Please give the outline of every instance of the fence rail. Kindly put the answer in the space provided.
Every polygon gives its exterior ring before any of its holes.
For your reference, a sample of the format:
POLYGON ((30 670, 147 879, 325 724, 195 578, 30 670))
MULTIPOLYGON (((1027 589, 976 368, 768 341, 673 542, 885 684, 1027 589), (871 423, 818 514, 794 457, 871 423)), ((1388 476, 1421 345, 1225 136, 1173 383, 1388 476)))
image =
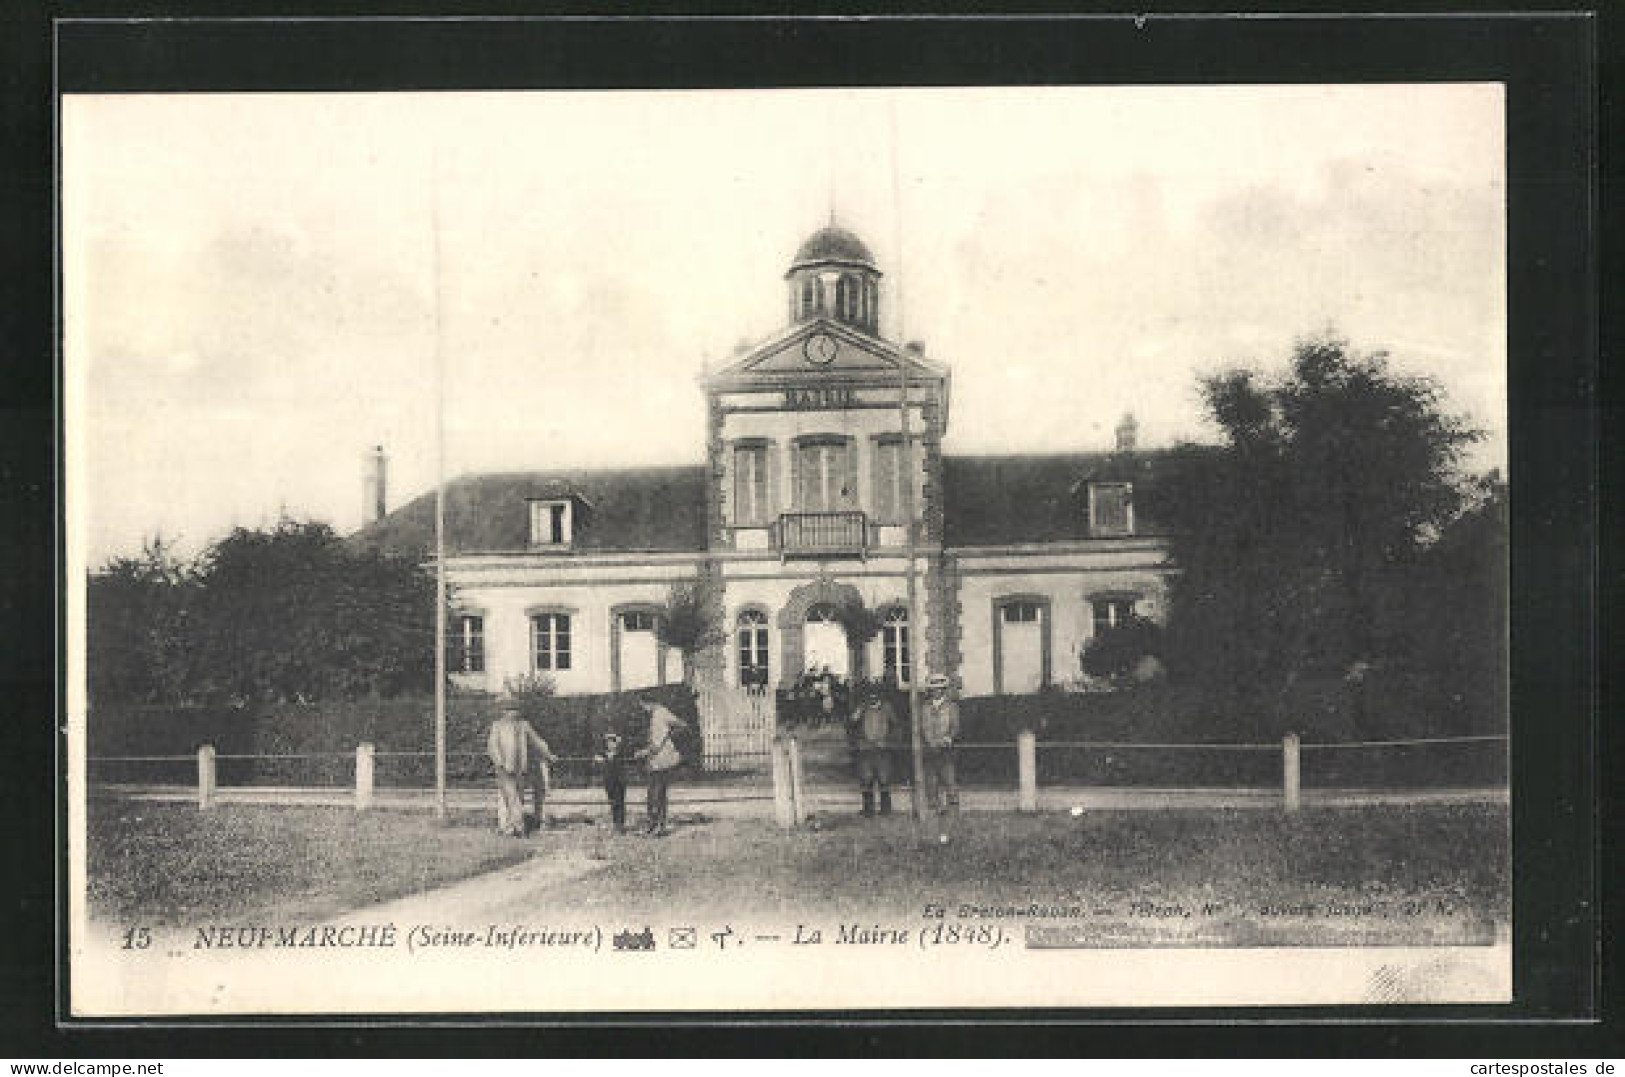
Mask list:
MULTIPOLYGON (((1291 733, 1277 743, 1249 742, 1176 743, 1116 741, 1039 741, 1034 733, 1020 733, 1013 742, 967 742, 956 745, 956 750, 972 753, 1014 752, 1017 810, 1028 812, 1037 811, 1039 782, 1038 751, 1166 751, 1209 750, 1239 752, 1280 752, 1280 801, 1287 811, 1301 807, 1303 751, 1381 749, 1509 742, 1505 734, 1336 742, 1303 742, 1291 733)), ((218 755, 210 744, 200 747, 194 755, 89 756, 89 762, 102 765, 133 763, 196 764, 196 800, 201 809, 211 808, 219 797, 218 767, 219 761, 354 760, 354 804, 359 811, 374 805, 377 761, 381 759, 431 760, 435 753, 423 751, 379 751, 370 743, 359 744, 353 753, 326 752, 218 755)), ((749 784, 723 795, 680 798, 685 804, 720 804, 774 801, 776 817, 782 826, 797 826, 809 816, 811 803, 797 737, 771 736, 764 748, 735 752, 730 757, 736 765, 747 761, 762 764, 771 774, 772 792, 764 792, 749 784)), ((561 767, 592 766, 597 756, 562 756, 553 761, 561 767)), ((483 760, 482 752, 448 752, 448 757, 483 760)))

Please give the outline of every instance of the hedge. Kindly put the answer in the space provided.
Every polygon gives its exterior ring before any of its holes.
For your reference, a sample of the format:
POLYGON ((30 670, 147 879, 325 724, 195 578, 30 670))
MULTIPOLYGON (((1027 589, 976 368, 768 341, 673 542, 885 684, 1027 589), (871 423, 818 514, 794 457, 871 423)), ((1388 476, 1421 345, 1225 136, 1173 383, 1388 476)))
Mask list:
MULTIPOLYGON (((958 769, 966 781, 1006 784, 1016 781, 1014 749, 976 749, 975 744, 1012 745, 1019 731, 1034 731, 1041 744, 1120 742, 1164 744, 1268 744, 1267 750, 1229 750, 1047 747, 1038 752, 1039 783, 1194 786, 1276 786, 1282 781, 1279 742, 1285 731, 1297 732, 1305 743, 1505 734, 1505 716, 1473 714, 1447 706, 1426 709, 1436 698, 1412 678, 1391 677, 1356 689, 1338 680, 1304 681, 1287 693, 1276 716, 1239 713, 1240 705, 1186 685, 1153 685, 1106 693, 1045 692, 1033 695, 966 698, 961 703, 963 749, 958 754, 958 769)), ((1301 775, 1306 786, 1358 786, 1502 784, 1507 780, 1506 742, 1490 741, 1448 745, 1304 751, 1301 775)))
POLYGON ((962 735, 966 741, 1009 740, 1025 729, 1051 740, 1108 740, 1171 743, 1216 743, 1278 740, 1285 732, 1297 732, 1305 741, 1348 741, 1506 733, 1507 715, 1482 711, 1444 693, 1425 676, 1389 675, 1356 687, 1334 678, 1304 679, 1267 707, 1235 697, 1225 698, 1191 685, 1169 684, 1148 685, 1104 693, 1066 693, 1054 690, 1026 696, 973 697, 961 701, 962 735))
MULTIPOLYGON (((404 757, 390 754, 434 752, 433 698, 426 696, 278 704, 255 707, 98 707, 91 710, 87 741, 91 757, 191 755, 203 744, 213 744, 220 756, 319 756, 299 759, 220 759, 217 770, 222 784, 313 784, 346 785, 353 781, 353 754, 358 743, 371 742, 377 751, 376 772, 379 785, 418 785, 433 781, 433 754, 404 757)), ((659 701, 690 726, 675 738, 686 759, 699 758, 698 716, 693 693, 686 686, 674 685, 626 693, 559 697, 528 697, 520 701, 521 710, 558 756, 589 757, 598 749, 603 732, 613 727, 634 744, 641 744, 647 729, 637 696, 659 701)), ((496 699, 484 694, 452 693, 447 700, 448 779, 457 782, 485 781, 490 773, 485 754, 486 732, 495 715, 496 699)), ((92 777, 110 781, 191 781, 195 771, 187 760, 170 763, 96 763, 92 777)), ((590 776, 590 764, 579 758, 553 768, 562 784, 583 784, 590 776)))

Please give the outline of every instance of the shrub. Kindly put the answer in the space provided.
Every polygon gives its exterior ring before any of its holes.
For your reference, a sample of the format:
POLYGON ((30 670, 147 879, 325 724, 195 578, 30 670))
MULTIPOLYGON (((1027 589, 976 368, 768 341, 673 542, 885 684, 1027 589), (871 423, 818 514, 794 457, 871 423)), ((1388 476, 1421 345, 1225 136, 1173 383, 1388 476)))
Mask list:
POLYGON ((1162 644, 1160 627, 1154 622, 1138 616, 1131 616, 1122 624, 1104 629, 1092 639, 1080 657, 1082 671, 1092 676, 1120 678, 1129 676, 1145 656, 1160 657, 1162 644))
MULTIPOLYGON (((353 780, 353 753, 358 743, 371 742, 379 753, 379 784, 423 784, 433 779, 434 705, 431 695, 405 697, 273 704, 258 707, 96 708, 90 718, 87 739, 92 756, 188 755, 204 744, 213 744, 221 755, 298 756, 307 758, 220 760, 221 783, 345 784, 353 780)), ((637 697, 656 699, 690 726, 674 739, 687 761, 699 758, 698 713, 693 692, 679 684, 626 693, 560 697, 533 683, 520 708, 557 755, 575 758, 555 770, 569 780, 584 779, 603 732, 612 727, 641 746, 647 727, 637 697)), ((448 777, 454 781, 482 781, 489 777, 485 737, 497 707, 496 696, 454 693, 447 700, 448 777)), ((160 771, 131 764, 100 765, 93 778, 123 781, 191 781, 194 773, 181 761, 160 771)))

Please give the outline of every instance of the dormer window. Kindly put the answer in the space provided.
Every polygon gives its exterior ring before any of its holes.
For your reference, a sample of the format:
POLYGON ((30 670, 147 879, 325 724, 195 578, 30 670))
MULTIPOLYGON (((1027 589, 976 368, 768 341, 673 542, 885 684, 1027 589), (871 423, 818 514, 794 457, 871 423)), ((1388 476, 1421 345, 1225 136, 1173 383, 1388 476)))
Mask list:
POLYGON ((530 500, 530 545, 534 548, 564 548, 569 546, 572 540, 573 506, 569 499, 553 500, 530 500))
POLYGON ((1088 485, 1088 499, 1089 531, 1092 536, 1125 536, 1133 534, 1132 484, 1128 483, 1093 482, 1088 485))

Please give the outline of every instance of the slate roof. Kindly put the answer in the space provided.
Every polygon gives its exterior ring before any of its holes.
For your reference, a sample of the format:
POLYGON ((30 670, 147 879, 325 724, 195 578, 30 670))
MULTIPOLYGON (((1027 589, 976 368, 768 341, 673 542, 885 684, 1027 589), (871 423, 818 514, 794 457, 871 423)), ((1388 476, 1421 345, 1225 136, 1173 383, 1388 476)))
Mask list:
POLYGON ((1140 451, 1131 453, 1108 452, 966 456, 944 455, 944 483, 946 490, 945 542, 949 547, 1050 542, 1089 538, 1087 484, 1092 481, 1133 483, 1135 534, 1141 537, 1163 533, 1151 507, 1158 464, 1167 457, 1165 453, 1140 451))
MULTIPOLYGON (((446 537, 448 552, 522 551, 529 547, 529 513, 527 500, 579 496, 587 502, 586 516, 573 527, 574 551, 702 551, 706 545, 705 510, 705 468, 695 467, 626 468, 491 474, 460 477, 448 483, 446 501, 446 537)), ((422 553, 432 550, 434 542, 434 493, 430 491, 352 535, 349 541, 359 546, 401 553, 422 553)))
MULTIPOLYGON (((583 498, 588 506, 574 528, 573 551, 696 552, 706 549, 705 468, 694 466, 489 474, 454 478, 447 487, 447 548, 454 553, 521 551, 528 549, 529 523, 527 499, 583 498)), ((1155 475, 1168 454, 1100 452, 1036 455, 944 456, 947 511, 944 536, 949 547, 1051 542, 1088 538, 1086 487, 1089 481, 1133 481, 1137 537, 1161 534, 1154 512, 1155 475)), ((433 548, 435 499, 430 491, 348 538, 358 547, 421 555, 433 548)))

